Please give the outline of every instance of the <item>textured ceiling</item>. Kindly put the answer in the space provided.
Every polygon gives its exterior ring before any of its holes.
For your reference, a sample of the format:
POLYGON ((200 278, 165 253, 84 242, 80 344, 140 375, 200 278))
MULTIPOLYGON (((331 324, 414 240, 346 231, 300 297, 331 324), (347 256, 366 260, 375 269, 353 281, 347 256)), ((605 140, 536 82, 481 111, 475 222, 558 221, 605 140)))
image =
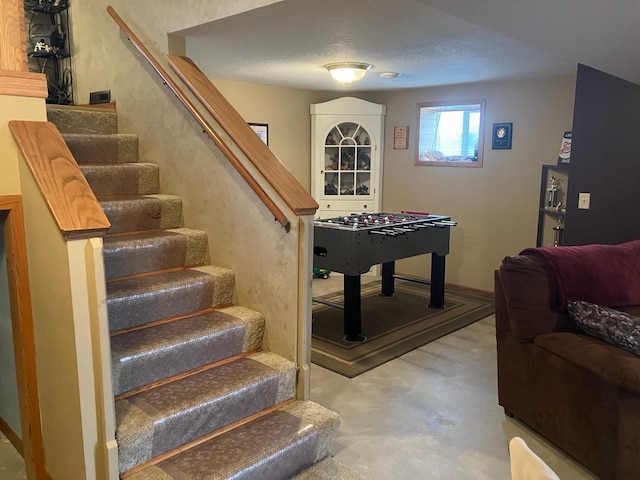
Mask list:
POLYGON ((640 16, 640 0, 321 0, 285 0, 280 2, 177 32, 186 35, 187 53, 208 76, 274 85, 317 90, 374 90, 457 84, 477 81, 574 74, 578 63, 583 63, 640 84, 640 28, 636 27, 640 16), (374 65, 363 80, 347 87, 331 79, 322 65, 340 61, 366 62, 374 65), (393 71, 403 74, 397 79, 382 79, 377 73, 393 71))

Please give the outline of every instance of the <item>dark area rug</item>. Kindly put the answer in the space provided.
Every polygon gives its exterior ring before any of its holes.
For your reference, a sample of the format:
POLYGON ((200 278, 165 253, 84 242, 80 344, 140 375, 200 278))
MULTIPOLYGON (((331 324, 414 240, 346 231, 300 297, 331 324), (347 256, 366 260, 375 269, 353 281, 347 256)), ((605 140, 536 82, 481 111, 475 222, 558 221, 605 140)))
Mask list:
MULTIPOLYGON (((349 378, 356 376, 445 335, 477 321, 495 312, 493 298, 449 289, 445 290, 445 308, 440 310, 428 308, 430 286, 396 279, 394 297, 379 297, 380 283, 376 282, 362 286, 362 334, 368 338, 364 343, 352 343, 344 341, 343 322, 343 310, 314 302, 311 356, 312 362, 349 378)), ((326 295, 322 298, 338 303, 344 303, 342 293, 326 295)))

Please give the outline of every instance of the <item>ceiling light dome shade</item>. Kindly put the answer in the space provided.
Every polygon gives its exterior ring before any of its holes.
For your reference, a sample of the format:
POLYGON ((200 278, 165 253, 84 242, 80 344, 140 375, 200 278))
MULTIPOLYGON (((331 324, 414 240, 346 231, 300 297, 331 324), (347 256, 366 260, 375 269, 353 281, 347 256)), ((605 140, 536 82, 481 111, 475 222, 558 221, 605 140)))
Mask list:
POLYGON ((372 65, 364 63, 348 62, 339 62, 337 63, 331 63, 324 66, 326 68, 334 79, 343 83, 350 83, 362 79, 366 73, 372 66, 372 65))

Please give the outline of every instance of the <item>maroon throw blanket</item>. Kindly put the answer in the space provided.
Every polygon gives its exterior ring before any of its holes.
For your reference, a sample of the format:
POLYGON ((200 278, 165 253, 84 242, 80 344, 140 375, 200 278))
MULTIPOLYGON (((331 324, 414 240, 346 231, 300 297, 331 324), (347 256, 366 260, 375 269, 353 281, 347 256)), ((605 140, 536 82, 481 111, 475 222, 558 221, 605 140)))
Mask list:
POLYGON ((609 245, 595 244, 580 246, 568 246, 529 248, 522 251, 519 255, 528 255, 538 257, 548 272, 551 280, 555 281, 555 296, 558 310, 565 310, 568 302, 580 300, 604 306, 612 307, 640 305, 640 239, 618 245, 609 245))

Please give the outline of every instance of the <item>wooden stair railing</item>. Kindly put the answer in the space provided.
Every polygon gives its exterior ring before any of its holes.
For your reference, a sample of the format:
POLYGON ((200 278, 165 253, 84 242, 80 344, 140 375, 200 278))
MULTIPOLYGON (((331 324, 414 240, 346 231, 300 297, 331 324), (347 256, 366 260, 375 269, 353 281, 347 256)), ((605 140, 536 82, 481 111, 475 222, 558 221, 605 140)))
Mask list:
POLYGON ((9 128, 32 173, 39 188, 60 230, 67 239, 73 239, 103 236, 110 227, 110 223, 60 133, 52 123, 46 122, 13 120, 9 122, 9 128))
MULTIPOLYGON (((191 61, 182 57, 169 56, 171 61, 182 66, 177 72, 189 87, 193 89, 192 85, 196 85, 195 94, 220 125, 233 140, 274 190, 297 216, 314 214, 318 207, 317 203, 273 153, 257 136, 250 127, 208 80, 204 82, 200 76, 204 76, 191 61), (218 111, 210 105, 215 102, 220 102, 218 111)), ((290 222, 282 211, 254 177, 233 152, 144 45, 112 7, 108 6, 107 11, 142 55, 147 59, 153 68, 230 162, 286 231, 290 231, 290 222)))
POLYGON ((180 77, 207 110, 241 149, 270 184, 280 195, 287 204, 297 215, 314 214, 318 207, 317 203, 284 165, 280 161, 269 148, 253 131, 242 117, 190 58, 173 55, 167 55, 168 63, 180 77))

